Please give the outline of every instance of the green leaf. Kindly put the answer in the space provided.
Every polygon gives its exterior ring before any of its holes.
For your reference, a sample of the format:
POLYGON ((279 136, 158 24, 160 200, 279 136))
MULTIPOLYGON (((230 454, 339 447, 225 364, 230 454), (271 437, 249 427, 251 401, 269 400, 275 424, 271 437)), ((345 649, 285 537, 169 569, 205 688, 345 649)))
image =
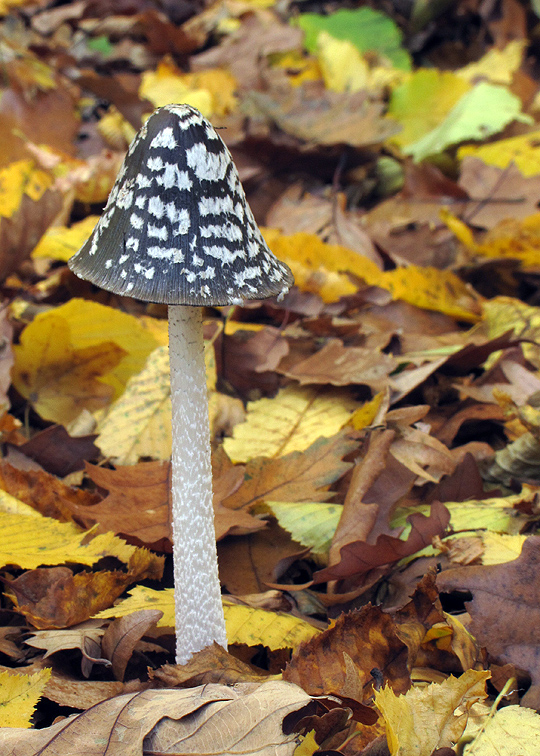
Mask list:
POLYGON ((482 82, 471 90, 465 93, 440 124, 429 133, 404 148, 404 152, 413 156, 416 161, 420 161, 430 156, 439 154, 449 147, 467 140, 483 140, 500 131, 513 120, 532 123, 531 119, 521 112, 521 100, 503 86, 482 82))
POLYGON ((384 14, 367 7, 363 7, 355 10, 342 9, 330 15, 311 13, 302 14, 294 21, 305 33, 305 46, 308 51, 314 53, 316 49, 317 37, 321 31, 325 31, 336 39, 349 41, 356 46, 361 53, 373 51, 389 59, 393 66, 399 69, 409 71, 411 67, 411 61, 408 52, 402 48, 402 33, 398 26, 388 17, 384 14))
POLYGON ((265 503, 269 507, 281 526, 291 534, 293 539, 304 546, 311 548, 314 554, 327 554, 335 531, 343 510, 341 505, 329 503, 311 502, 281 502, 271 501, 265 503))

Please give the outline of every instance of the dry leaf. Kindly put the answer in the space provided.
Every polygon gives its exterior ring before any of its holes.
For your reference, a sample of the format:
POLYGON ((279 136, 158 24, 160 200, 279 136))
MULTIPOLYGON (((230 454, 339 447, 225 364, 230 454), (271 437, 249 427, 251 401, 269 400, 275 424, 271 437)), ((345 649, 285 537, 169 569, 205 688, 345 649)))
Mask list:
POLYGON ((84 713, 70 717, 44 729, 27 731, 9 728, 0 729, 0 745, 6 753, 10 752, 22 756, 33 756, 39 751, 45 753, 53 742, 55 751, 73 756, 104 756, 113 749, 115 756, 130 756, 143 750, 173 754, 179 751, 192 754, 225 753, 249 756, 291 756, 296 746, 295 734, 283 735, 282 724, 287 714, 299 711, 309 703, 310 697, 296 686, 282 682, 270 682, 259 685, 246 683, 242 688, 211 684, 186 690, 164 690, 120 695, 96 705, 84 713))

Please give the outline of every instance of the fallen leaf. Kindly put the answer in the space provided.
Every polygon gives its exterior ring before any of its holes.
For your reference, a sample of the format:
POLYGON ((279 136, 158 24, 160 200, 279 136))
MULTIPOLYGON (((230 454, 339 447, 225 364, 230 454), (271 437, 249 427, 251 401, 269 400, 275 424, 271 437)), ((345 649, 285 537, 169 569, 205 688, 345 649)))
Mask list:
POLYGON ((378 607, 367 605, 360 610, 356 610, 340 616, 332 627, 303 644, 297 649, 283 673, 283 679, 296 683, 312 695, 317 696, 332 694, 352 696, 344 688, 347 678, 345 654, 351 659, 358 679, 359 703, 368 702, 373 692, 374 679, 371 670, 377 669, 397 692, 403 692, 409 689, 410 680, 407 664, 408 648, 399 638, 394 621, 378 607))
POLYGON ((399 363, 397 359, 378 350, 369 349, 360 347, 345 347, 340 339, 333 338, 327 340, 325 344, 313 355, 283 370, 278 371, 299 382, 301 386, 308 384, 329 384, 335 386, 346 386, 351 384, 366 385, 376 391, 381 391, 386 387, 389 374, 395 370, 399 363))
POLYGON ((459 679, 452 676, 440 684, 433 683, 423 690, 414 687, 403 696, 397 696, 388 686, 375 693, 375 703, 385 719, 388 745, 392 756, 408 756, 413 753, 419 756, 432 756, 435 749, 452 746, 459 740, 466 726, 468 712, 474 703, 482 700, 486 697, 485 684, 490 675, 488 671, 467 670, 459 679))
POLYGON ((138 374, 131 377, 122 396, 111 407, 98 427, 99 435, 96 442, 103 454, 116 464, 125 465, 134 465, 143 457, 151 457, 163 460, 170 459, 172 446, 170 385, 168 347, 159 347, 153 351, 144 367, 138 374))
MULTIPOLYGON (((31 439, 17 447, 19 451, 42 466, 48 472, 55 476, 64 477, 71 473, 84 468, 85 460, 96 460, 100 452, 94 443, 95 435, 75 437, 70 436, 64 427, 60 425, 53 425, 33 435, 31 439)), ((73 495, 81 492, 71 488, 73 495)))
POLYGON ((174 687, 191 687, 211 683, 218 683, 232 686, 240 682, 262 682, 268 674, 236 658, 215 642, 211 645, 192 655, 191 659, 185 664, 181 665, 166 664, 156 670, 149 670, 149 678, 161 687, 169 688, 174 687))
POLYGON ((80 650, 82 655, 81 662, 81 670, 84 677, 89 677, 94 663, 108 663, 107 659, 102 658, 101 649, 101 639, 105 630, 103 622, 98 620, 89 620, 78 625, 66 629, 44 630, 34 632, 25 640, 26 644, 34 648, 45 650, 44 659, 51 655, 65 650, 76 649, 80 650))
POLYGON ((314 582, 316 584, 330 580, 352 580, 356 584, 360 584, 370 571, 391 565, 403 558, 413 554, 431 543, 432 538, 436 535, 442 535, 448 525, 450 516, 444 505, 436 501, 432 506, 429 517, 419 514, 409 516, 411 531, 406 541, 386 535, 380 535, 374 545, 359 541, 347 544, 340 550, 340 562, 315 573, 314 582))
POLYGON ((540 747, 540 717, 536 711, 521 706, 511 705, 497 710, 493 715, 489 717, 472 743, 465 746, 464 753, 468 756, 491 756, 495 753, 499 756, 514 756, 518 753, 522 756, 536 756, 540 747))
POLYGON ((104 632, 101 643, 101 649, 104 657, 110 660, 114 676, 116 680, 122 681, 129 661, 138 642, 163 616, 162 612, 155 610, 141 610, 113 621, 104 632))
MULTIPOLYGON (((84 507, 97 502, 97 498, 95 494, 68 486, 60 480, 53 474, 38 470, 20 470, 3 459, 0 463, 0 490, 29 506, 37 513, 58 520, 62 522, 72 520, 72 507, 84 507)), ((2 511, 16 513, 16 508, 1 506, 2 511)))
POLYGON ((126 353, 123 349, 110 341, 102 341, 99 345, 76 349, 72 346, 70 325, 63 318, 55 315, 48 315, 40 321, 38 316, 21 334, 20 345, 14 347, 15 361, 13 372, 13 383, 21 395, 28 399, 42 418, 66 425, 74 420, 84 408, 91 411, 105 407, 112 399, 114 389, 99 379, 117 366, 126 353))
POLYGON ((6 753, 15 748, 19 756, 31 756, 40 750, 44 752, 52 741, 56 749, 68 753, 88 753, 91 748, 96 756, 103 756, 113 748, 116 756, 128 756, 146 750, 171 754, 179 750, 195 754, 208 753, 208 748, 224 753, 258 756, 292 756, 296 743, 296 734, 283 735, 282 721, 290 713, 299 711, 309 703, 310 697, 296 686, 278 680, 260 685, 246 683, 244 688, 209 684, 198 688, 151 691, 120 695, 98 704, 85 712, 62 720, 58 723, 40 730, 22 731, 16 728, 1 728, 0 743, 6 753))
POLYGON ((330 438, 340 431, 357 407, 357 403, 348 393, 290 386, 283 389, 272 399, 265 398, 248 403, 246 421, 235 426, 232 437, 224 440, 223 447, 233 462, 245 462, 256 457, 283 457, 294 451, 303 451, 321 437, 330 438))
POLYGON ((31 726, 30 720, 39 699, 43 694, 44 690, 51 675, 51 669, 43 669, 30 675, 16 674, 5 671, 0 671, 0 728, 27 728, 31 726))
POLYGON ((485 646, 494 658, 499 658, 529 672, 532 679, 532 686, 523 699, 525 706, 528 700, 538 702, 538 687, 540 683, 540 669, 538 665, 537 645, 540 638, 540 622, 538 618, 540 611, 540 598, 536 576, 538 562, 540 558, 540 536, 530 536, 523 544, 521 554, 515 561, 489 566, 467 566, 444 571, 437 579, 438 590, 446 592, 454 590, 470 591, 474 598, 466 604, 472 621, 469 629, 480 645, 485 646))
MULTIPOLYGON (((228 642, 253 646, 262 645, 274 650, 285 648, 294 648, 303 641, 317 635, 320 631, 304 620, 294 617, 289 614, 264 610, 228 601, 224 597, 223 604, 228 642)), ((130 592, 129 597, 113 607, 103 610, 97 615, 97 619, 108 619, 116 617, 128 617, 143 610, 159 610, 163 615, 157 623, 159 627, 174 627, 174 599, 173 588, 158 591, 141 586, 135 586, 130 592)))
POLYGON ((328 554, 332 539, 341 515, 343 507, 338 504, 315 502, 291 502, 265 501, 266 505, 274 515, 283 529, 287 530, 295 541, 310 549, 312 553, 321 556, 328 554))
POLYGON ((45 258, 67 262, 71 256, 75 254, 85 242, 92 232, 100 216, 94 216, 90 215, 83 220, 76 223, 69 227, 65 226, 54 226, 48 229, 32 252, 33 259, 41 258, 45 258))
POLYGON ((269 500, 296 502, 307 501, 323 501, 329 496, 328 490, 332 483, 344 475, 352 464, 342 461, 344 456, 357 448, 357 442, 348 437, 346 431, 329 438, 320 438, 302 452, 298 451, 273 459, 258 457, 250 460, 245 466, 244 481, 237 491, 222 501, 225 507, 232 509, 248 508, 258 502, 269 500))

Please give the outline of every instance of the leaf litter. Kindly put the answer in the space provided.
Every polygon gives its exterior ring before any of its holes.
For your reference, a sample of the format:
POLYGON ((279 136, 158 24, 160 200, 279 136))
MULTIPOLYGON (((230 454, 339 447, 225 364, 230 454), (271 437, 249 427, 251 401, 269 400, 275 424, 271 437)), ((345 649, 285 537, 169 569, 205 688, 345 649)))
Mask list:
POLYGON ((5 0, 0 6, 5 74, 0 105, 0 180, 1 376, 0 564, 1 744, 13 754, 70 753, 123 753, 273 753, 310 756, 318 749, 347 756, 362 754, 536 753, 540 729, 536 581, 540 443, 538 289, 538 76, 526 57, 539 11, 505 1, 478 14, 461 2, 440 15, 430 2, 409 10, 276 6, 271 0, 153 8, 139 2, 112 12, 86 1, 59 5, 5 0), (169 502, 170 404, 165 308, 109 295, 71 276, 66 265, 101 213, 128 144, 154 106, 186 101, 212 120, 234 156, 256 217, 273 252, 293 269, 297 285, 283 299, 207 311, 205 327, 216 530, 229 650, 210 646, 181 668, 173 664, 174 630, 169 502))

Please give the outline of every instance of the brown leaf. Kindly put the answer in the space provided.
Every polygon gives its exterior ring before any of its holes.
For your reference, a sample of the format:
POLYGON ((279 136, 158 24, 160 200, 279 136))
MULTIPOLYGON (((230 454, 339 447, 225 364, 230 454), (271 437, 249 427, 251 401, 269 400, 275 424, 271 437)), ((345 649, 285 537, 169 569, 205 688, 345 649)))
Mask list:
MULTIPOLYGON (((54 671, 48 682, 44 692, 44 697, 61 705, 77 709, 86 710, 106 700, 122 694, 125 686, 122 682, 100 681, 83 681, 72 679, 68 679, 57 674, 54 671)), ((140 683, 141 689, 146 684, 140 683)))
POLYGON ((538 705, 540 687, 540 660, 538 650, 540 643, 540 585, 538 579, 540 560, 540 536, 530 536, 523 544, 521 555, 512 562, 490 566, 467 566, 447 570, 437 577, 437 584, 440 592, 449 592, 453 590, 470 591, 474 598, 466 604, 472 621, 469 629, 481 646, 485 646, 492 657, 504 663, 510 663, 529 672, 532 679, 532 686, 522 701, 523 705, 538 705))
POLYGON ((297 683, 313 696, 331 694, 344 695, 364 703, 368 702, 373 692, 373 681, 372 670, 379 670, 397 694, 404 692, 411 686, 407 663, 408 652, 406 645, 399 639, 394 621, 378 607, 368 605, 359 610, 341 615, 332 627, 302 645, 297 649, 283 674, 283 679, 297 683), (355 674, 357 678, 356 683, 351 679, 355 674))
POLYGON ((53 475, 44 471, 28 470, 20 470, 5 461, 0 461, 0 488, 32 507, 45 516, 54 518, 63 522, 72 520, 74 511, 78 508, 84 509, 98 500, 95 494, 68 486, 53 475))
POLYGON ((246 464, 244 482, 236 493, 224 500, 224 506, 233 509, 248 507, 265 498, 269 500, 294 502, 303 501, 327 501, 329 487, 350 468, 352 464, 342 461, 343 457, 357 447, 357 442, 347 437, 346 433, 340 433, 331 438, 320 438, 303 452, 292 452, 282 457, 271 459, 260 457, 251 460, 246 464))
POLYGON ((75 437, 71 437, 62 425, 54 425, 35 434, 30 440, 18 447, 19 451, 37 462, 49 472, 58 477, 64 477, 72 472, 83 469, 86 460, 96 460, 99 456, 99 450, 92 441, 98 436, 94 435, 75 437))
POLYGON ((268 675, 252 666, 236 658, 215 642, 212 645, 193 655, 185 665, 175 665, 167 664, 154 671, 150 670, 149 675, 150 679, 156 681, 159 687, 193 687, 210 683, 217 683, 227 685, 235 685, 240 682, 262 682, 268 675))
POLYGON ((247 14, 242 20, 241 26, 223 40, 221 44, 191 58, 191 69, 195 71, 216 67, 224 67, 231 71, 242 88, 251 89, 256 88, 260 85, 261 62, 269 54, 280 52, 287 52, 293 49, 300 49, 302 45, 302 31, 285 23, 278 22, 275 16, 270 17, 259 14, 247 14))
POLYGON ((354 467, 349 488, 347 492, 339 522, 333 536, 329 552, 329 564, 333 565, 340 561, 340 549, 348 543, 356 541, 367 541, 379 514, 379 505, 375 503, 365 503, 363 499, 375 481, 379 477, 386 467, 387 455, 395 435, 394 431, 388 430, 380 434, 375 434, 371 436, 367 453, 354 467))
POLYGON ((98 522, 101 532, 111 531, 128 537, 131 542, 170 551, 171 529, 169 503, 170 477, 169 479, 170 465, 159 461, 141 463, 131 466, 123 466, 114 470, 87 464, 86 471, 90 478, 101 488, 109 492, 103 500, 91 506, 72 505, 71 510, 87 525, 98 522))
POLYGON ((390 119, 383 116, 382 104, 370 101, 365 92, 349 93, 337 93, 324 89, 322 82, 314 82, 295 88, 276 87, 270 94, 252 91, 248 95, 247 99, 250 106, 276 124, 283 131, 309 144, 326 145, 348 144, 358 148, 380 143, 399 130, 399 126, 390 119))
POLYGON ((375 391, 383 390, 387 385, 389 374, 394 371, 399 363, 397 359, 380 351, 358 347, 345 347, 340 339, 330 338, 321 349, 311 356, 282 372, 288 377, 298 381, 301 385, 316 384, 330 384, 336 386, 344 386, 352 384, 368 385, 375 391))
POLYGON ((123 681, 126 668, 136 646, 140 640, 159 620, 163 616, 163 612, 156 610, 141 610, 116 619, 109 625, 103 636, 101 645, 103 656, 111 661, 113 674, 117 680, 123 681))
POLYGON ((283 735, 282 724, 286 716, 303 708, 310 702, 309 696, 297 687, 278 680, 260 685, 247 684, 235 688, 213 684, 185 690, 153 690, 117 696, 101 703, 74 717, 66 718, 51 726, 40 730, 0 728, 0 745, 4 753, 15 753, 19 756, 34 756, 38 752, 45 753, 52 748, 58 753, 68 753, 72 756, 104 756, 113 752, 117 756, 128 756, 145 751, 175 754, 179 752, 193 754, 224 753, 251 756, 291 756, 296 746, 296 735, 283 735))
POLYGON ((81 666, 82 674, 89 678, 94 662, 109 665, 108 659, 102 658, 101 647, 101 639, 105 631, 103 625, 106 623, 102 620, 89 620, 69 629, 47 630, 37 631, 25 640, 26 645, 45 650, 44 659, 55 653, 67 650, 78 649, 82 653, 81 666))
POLYGON ((379 536, 375 545, 368 544, 360 541, 348 544, 341 549, 341 561, 316 573, 314 577, 315 584, 332 580, 352 580, 356 584, 361 583, 363 578, 372 570, 393 564, 406 556, 413 554, 431 543, 432 538, 436 535, 442 535, 449 524, 450 514, 444 505, 436 501, 432 506, 429 518, 419 513, 411 515, 408 519, 411 525, 411 532, 406 541, 386 535, 379 536))
POLYGON ((23 614, 34 627, 41 629, 69 627, 85 621, 102 610, 111 606, 130 584, 145 579, 161 579, 164 559, 140 549, 130 558, 127 572, 119 571, 81 572, 73 575, 72 570, 63 566, 30 570, 8 583, 9 594, 15 602, 15 610, 23 614))

